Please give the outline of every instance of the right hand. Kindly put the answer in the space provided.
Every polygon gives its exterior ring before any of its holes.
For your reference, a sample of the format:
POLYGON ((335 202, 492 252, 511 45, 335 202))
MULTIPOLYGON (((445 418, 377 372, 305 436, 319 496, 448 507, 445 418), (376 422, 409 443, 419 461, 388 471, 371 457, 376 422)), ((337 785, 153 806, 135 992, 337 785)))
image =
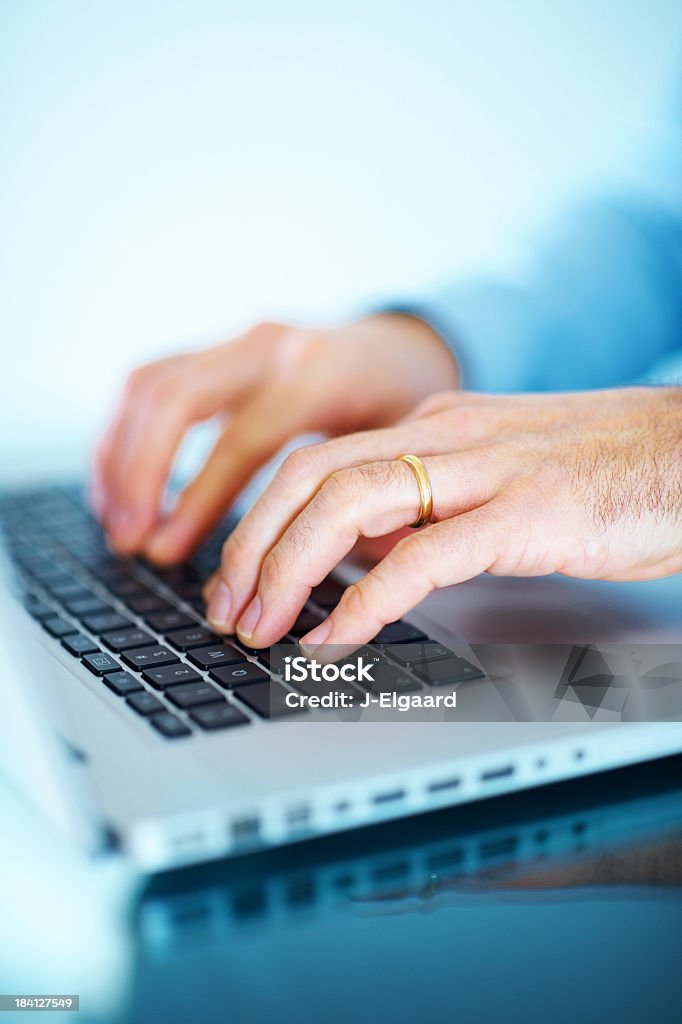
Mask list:
POLYGON ((92 492, 93 504, 115 551, 124 556, 140 554, 161 565, 184 560, 217 524, 248 481, 285 443, 304 433, 336 434, 383 426, 396 421, 432 392, 458 385, 458 370, 453 356, 438 335, 422 321, 406 315, 381 314, 335 329, 305 329, 278 323, 262 323, 232 341, 205 350, 169 357, 136 369, 127 380, 114 417, 96 451, 92 492), (225 418, 225 427, 203 468, 184 491, 167 517, 161 514, 163 495, 176 452, 190 425, 219 416, 225 418))

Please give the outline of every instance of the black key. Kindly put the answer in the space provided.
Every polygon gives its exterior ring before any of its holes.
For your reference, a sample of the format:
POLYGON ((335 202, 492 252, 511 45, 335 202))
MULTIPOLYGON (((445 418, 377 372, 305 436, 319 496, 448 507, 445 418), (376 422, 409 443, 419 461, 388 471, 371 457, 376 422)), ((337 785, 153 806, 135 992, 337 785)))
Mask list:
POLYGON ((71 634, 62 638, 61 642, 63 647, 73 655, 79 657, 85 654, 95 653, 99 650, 98 646, 89 638, 82 634, 71 634))
POLYGON ((261 717, 269 719, 282 717, 298 713, 302 713, 305 709, 288 706, 286 702, 287 690, 279 683, 274 680, 236 689, 233 691, 238 698, 261 717))
POLYGON ((79 618, 83 618, 84 616, 103 615, 107 614, 112 611, 111 607, 96 596, 91 596, 72 600, 64 601, 64 605, 70 613, 79 618))
POLYGON ((111 655, 105 652, 99 651, 98 652, 84 656, 82 660, 85 665, 96 675, 102 675, 112 672, 120 671, 120 665, 111 655))
POLYGON ((157 578, 171 588, 189 582, 193 583, 199 579, 197 571, 191 565, 180 565, 166 568, 161 568, 149 566, 150 570, 154 573, 157 578))
POLYGON ((219 683, 222 687, 231 688, 238 686, 269 681, 269 676, 260 668, 252 663, 246 661, 241 665, 215 667, 210 670, 210 677, 219 683))
POLYGON ((191 719, 206 730, 215 730, 249 723, 249 718, 231 704, 224 703, 205 706, 200 706, 190 712, 191 719))
POLYGON ((154 714, 160 711, 164 710, 163 705, 155 696, 145 691, 141 691, 126 698, 126 703, 138 713, 145 716, 154 714))
POLYGON ((284 657, 291 656, 291 648, 289 644, 286 649, 290 652, 285 655, 285 650, 280 646, 262 649, 248 649, 251 654, 256 656, 259 662, 266 667, 273 673, 282 676, 284 673, 284 657))
POLYGON ((171 631, 165 634, 166 640, 176 649, 183 652, 195 648, 210 646, 214 646, 220 643, 220 637, 205 628, 195 625, 193 628, 171 631))
POLYGON ((90 598, 95 596, 80 582, 71 579, 64 583, 50 587, 50 592, 57 598, 64 602, 90 598))
POLYGON ((392 665, 384 664, 371 669, 373 681, 364 680, 358 681, 358 685, 374 694, 389 693, 393 692, 400 694, 413 692, 421 689, 421 683, 392 665))
POLYGON ((170 712, 165 711, 152 716, 149 720, 153 727, 166 738, 180 738, 191 734, 191 729, 183 722, 170 712))
POLYGON ((144 616, 146 623, 152 628, 159 632, 164 633, 168 631, 196 627, 197 623, 185 613, 174 609, 169 611, 153 612, 144 616))
POLYGON ((118 578, 105 581, 105 585, 110 592, 120 598, 124 599, 148 593, 148 588, 132 577, 125 574, 118 578))
POLYGON ((134 669, 144 669, 177 663, 179 660, 175 654, 163 646, 156 646, 130 650, 122 654, 123 661, 130 667, 134 669))
POLYGON ((419 629, 399 619, 398 621, 385 625, 371 642, 378 645, 388 645, 419 641, 427 639, 426 635, 419 629))
POLYGON ((166 695, 171 702, 182 709, 202 704, 207 704, 224 700, 222 694, 213 686, 205 682, 201 682, 171 687, 166 690, 166 695))
POLYGON ((322 620, 322 616, 308 609, 304 609, 298 617, 296 621, 288 631, 289 635, 298 638, 302 637, 318 625, 322 620))
POLYGON ((57 616, 42 619, 41 624, 46 631, 53 637, 60 638, 74 632, 74 625, 57 616))
POLYGON ((140 683, 131 675, 123 670, 105 675, 103 680, 106 686, 114 692, 118 696, 124 696, 142 690, 140 683))
POLYGON ((186 581, 186 582, 175 584, 171 588, 179 598, 187 602, 202 601, 202 595, 203 585, 197 581, 186 581))
POLYGON ((152 612, 173 610, 173 606, 166 600, 150 591, 144 593, 126 598, 125 603, 130 610, 137 614, 144 615, 152 612))
POLYGON ((230 665, 242 663, 246 661, 245 656, 234 647, 228 644, 222 644, 217 646, 196 649, 190 652, 188 656, 190 661, 194 664, 203 669, 209 669, 218 665, 230 665))
POLYGON ((115 612, 111 613, 87 617, 82 620, 86 628, 91 632, 101 635, 111 632, 122 631, 130 628, 134 628, 134 623, 129 619, 115 612))
POLYGON ((182 683, 197 682, 201 682, 201 676, 192 668, 179 662, 176 664, 163 667, 145 670, 143 674, 144 679, 156 688, 161 689, 165 687, 182 683))
POLYGON ((485 677, 480 669, 462 658, 456 657, 451 659, 431 662, 414 667, 415 674, 429 684, 435 686, 451 684, 485 677))
POLYGON ((45 572, 35 572, 34 574, 48 591, 52 592, 52 588, 61 586, 73 582, 73 578, 69 574, 57 569, 52 569, 45 572))
POLYGON ((312 590, 311 599, 323 609, 329 610, 335 607, 338 603, 344 591, 344 587, 332 577, 328 577, 312 590))
POLYGON ((119 652, 151 645, 157 645, 157 641, 154 637, 142 630, 136 629, 131 629, 119 632, 107 633, 103 639, 106 646, 111 650, 115 652, 119 652))
POLYGON ((444 646, 433 641, 426 640, 420 643, 408 643, 389 646, 383 649, 383 653, 387 654, 402 665, 406 667, 433 661, 454 657, 454 652, 444 646))
POLYGON ((24 604, 27 610, 32 617, 39 620, 54 616, 54 609, 53 609, 33 595, 28 595, 25 600, 24 604))

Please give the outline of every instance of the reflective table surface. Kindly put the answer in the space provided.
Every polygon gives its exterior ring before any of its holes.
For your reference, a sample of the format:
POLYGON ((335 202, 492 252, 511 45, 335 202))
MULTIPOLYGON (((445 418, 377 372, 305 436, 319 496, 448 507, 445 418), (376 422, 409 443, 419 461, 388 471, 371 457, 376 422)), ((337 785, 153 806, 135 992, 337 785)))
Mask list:
POLYGON ((432 1022, 448 1021, 663 1022, 680 1020, 682 932, 682 756, 353 833, 146 879, 131 878, 121 864, 85 862, 46 838, 16 796, 0 790, 6 837, 0 855, 1 900, 0 991, 81 991, 81 1013, 48 1018, 126 1024, 229 1021, 432 1022))

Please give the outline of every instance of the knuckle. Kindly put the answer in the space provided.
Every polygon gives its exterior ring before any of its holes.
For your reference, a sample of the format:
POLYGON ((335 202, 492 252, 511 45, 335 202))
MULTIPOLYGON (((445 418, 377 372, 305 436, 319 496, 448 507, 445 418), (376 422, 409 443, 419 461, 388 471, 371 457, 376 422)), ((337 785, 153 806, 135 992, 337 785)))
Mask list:
POLYGON ((341 613, 359 621, 367 621, 373 617, 370 608, 370 588, 369 577, 365 577, 365 581, 358 581, 348 586, 344 592, 338 606, 341 613))
POLYGON ((296 449, 287 456, 280 469, 280 477, 288 484, 297 484, 308 481, 314 474, 316 468, 322 460, 322 451, 323 445, 307 445, 296 449))
POLYGON ((334 472, 326 479, 320 490, 320 500, 324 503, 331 502, 336 503, 347 500, 358 490, 358 481, 357 470, 345 468, 334 472))
POLYGON ((282 568, 282 560, 278 550, 275 548, 268 553, 263 562, 261 570, 260 585, 268 590, 275 588, 281 576, 282 568))
POLYGON ((224 543, 221 552, 221 571, 223 575, 227 575, 234 566, 238 566, 242 561, 247 552, 248 545, 244 536, 246 531, 242 520, 231 533, 224 543))
POLYGON ((452 390, 435 392, 422 401, 417 407, 415 411, 415 416, 420 417, 432 415, 452 407, 456 402, 458 393, 452 390))

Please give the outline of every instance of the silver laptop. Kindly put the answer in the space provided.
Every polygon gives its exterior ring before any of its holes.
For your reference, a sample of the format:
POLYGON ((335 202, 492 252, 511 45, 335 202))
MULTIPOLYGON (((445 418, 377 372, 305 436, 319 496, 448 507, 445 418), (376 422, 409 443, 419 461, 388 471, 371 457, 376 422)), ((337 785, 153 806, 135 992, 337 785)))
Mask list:
POLYGON ((356 694, 356 709, 314 710, 300 706, 312 683, 287 680, 280 654, 335 603, 351 569, 317 587, 285 647, 260 653, 212 635, 202 615, 201 584, 215 564, 228 522, 187 565, 160 572, 138 560, 122 562, 112 557, 76 486, 5 491, 0 498, 3 537, 1 603, 0 765, 54 823, 91 849, 114 849, 147 873, 350 829, 662 756, 682 750, 682 671, 676 651, 682 624, 679 580, 637 585, 598 584, 556 579, 517 581, 485 577, 431 596, 405 621, 388 626, 364 652, 384 669, 382 688, 412 695, 455 695, 448 707, 410 716, 395 708, 357 710, 380 691, 374 682, 343 683, 356 694))

